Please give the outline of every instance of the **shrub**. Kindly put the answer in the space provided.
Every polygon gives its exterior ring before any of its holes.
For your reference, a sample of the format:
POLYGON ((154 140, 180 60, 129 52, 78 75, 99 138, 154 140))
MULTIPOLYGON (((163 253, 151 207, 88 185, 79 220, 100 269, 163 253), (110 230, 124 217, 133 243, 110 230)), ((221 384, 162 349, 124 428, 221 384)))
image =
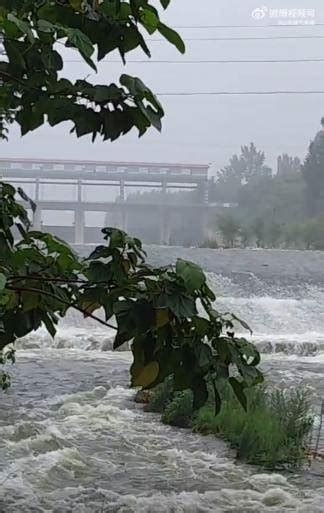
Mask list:
POLYGON ((170 402, 171 402, 174 394, 173 389, 173 378, 169 376, 166 380, 155 388, 152 394, 149 402, 145 409, 147 411, 159 413, 162 413, 170 402))
POLYGON ((186 390, 182 392, 176 393, 173 399, 166 407, 163 413, 162 418, 162 422, 170 425, 185 428, 189 427, 191 425, 193 412, 193 395, 191 390, 186 390))
POLYGON ((194 431, 204 434, 213 434, 226 440, 237 452, 237 457, 249 463, 260 465, 268 469, 297 468, 301 466, 305 460, 307 452, 307 447, 314 420, 311 411, 311 398, 309 390, 304 388, 288 389, 284 390, 274 389, 270 390, 263 386, 259 386, 248 389, 246 393, 248 405, 247 412, 243 409, 227 382, 218 383, 218 391, 222 400, 222 405, 219 414, 215 417, 215 409, 212 383, 208 385, 209 398, 205 406, 195 414, 193 410, 193 395, 190 390, 174 393, 173 388, 173 379, 169 378, 155 389, 146 410, 162 413, 162 423, 183 428, 192 427, 194 431))
POLYGON ((241 227, 240 223, 230 214, 226 213, 218 217, 217 225, 222 237, 223 244, 228 248, 233 248, 239 235, 241 227))
POLYGON ((216 249, 220 248, 219 247, 218 243, 216 239, 208 238, 204 240, 204 241, 200 246, 200 248, 216 249))
POLYGON ((204 434, 213 433, 223 437, 231 446, 237 450, 237 456, 249 463, 261 465, 267 468, 295 468, 301 466, 305 459, 308 438, 313 424, 313 418, 311 414, 310 397, 308 391, 304 389, 290 390, 276 390, 268 391, 263 387, 257 387, 248 391, 248 413, 244 411, 231 391, 227 388, 223 392, 223 403, 219 416, 215 416, 211 403, 202 408, 195 417, 193 421, 193 430, 204 434))

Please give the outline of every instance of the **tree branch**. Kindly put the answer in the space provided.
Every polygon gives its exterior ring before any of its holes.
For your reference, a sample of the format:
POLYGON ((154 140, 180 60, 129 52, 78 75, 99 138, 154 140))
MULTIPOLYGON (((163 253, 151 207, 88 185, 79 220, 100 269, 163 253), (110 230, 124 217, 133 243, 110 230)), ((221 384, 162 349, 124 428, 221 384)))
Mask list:
POLYGON ((60 302, 65 305, 75 309, 81 313, 86 317, 92 318, 94 320, 98 322, 106 327, 108 327, 117 331, 117 327, 110 324, 96 316, 87 312, 75 304, 69 302, 57 297, 56 295, 44 290, 33 288, 18 287, 10 286, 5 287, 9 290, 12 290, 16 292, 28 292, 35 293, 46 296, 50 297, 60 302))
POLYGON ((36 90, 38 91, 38 89, 37 88, 28 86, 28 83, 26 86, 26 82, 13 76, 10 74, 2 70, 0 70, 0 77, 6 78, 7 79, 18 83, 24 87, 24 88, 36 90))
MULTIPOLYGON (((76 283, 83 284, 87 284, 89 283, 85 280, 77 279, 66 279, 58 278, 44 277, 36 275, 13 275, 8 277, 8 282, 13 282, 23 280, 39 281, 47 283, 53 283, 72 284, 76 283)), ((108 282, 93 282, 93 284, 97 284, 106 283, 108 282)))

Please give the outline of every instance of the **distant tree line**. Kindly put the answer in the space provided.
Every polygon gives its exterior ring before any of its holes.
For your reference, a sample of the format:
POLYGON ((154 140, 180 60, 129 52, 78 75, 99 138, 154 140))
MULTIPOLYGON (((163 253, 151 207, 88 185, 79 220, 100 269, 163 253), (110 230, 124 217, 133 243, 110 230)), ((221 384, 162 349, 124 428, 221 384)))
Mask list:
POLYGON ((216 247, 218 245, 225 247, 250 247, 312 249, 324 249, 324 119, 322 119, 322 128, 311 143, 303 164, 299 158, 283 154, 277 158, 277 168, 274 173, 267 165, 264 152, 258 150, 252 142, 249 146, 242 146, 240 155, 232 155, 228 165, 219 172, 210 192, 211 201, 236 204, 235 208, 228 209, 218 216, 211 228, 212 237, 205 245, 216 247))

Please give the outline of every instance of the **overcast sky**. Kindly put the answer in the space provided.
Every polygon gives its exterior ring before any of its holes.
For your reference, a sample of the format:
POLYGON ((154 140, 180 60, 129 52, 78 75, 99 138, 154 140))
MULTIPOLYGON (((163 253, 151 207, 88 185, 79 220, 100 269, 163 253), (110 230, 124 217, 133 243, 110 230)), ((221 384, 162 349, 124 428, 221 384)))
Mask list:
MULTIPOLYGON (((266 152, 269 164, 273 165, 276 156, 282 152, 303 157, 324 113, 324 94, 313 95, 251 96, 160 96, 166 111, 162 134, 152 131, 139 140, 135 131, 119 141, 112 143, 92 142, 87 138, 77 139, 69 133, 69 125, 62 125, 54 129, 45 127, 21 139, 17 129, 11 130, 9 143, 1 144, 1 157, 36 157, 134 161, 183 162, 212 163, 215 170, 224 165, 232 154, 238 152, 241 145, 252 141, 266 152)), ((139 76, 157 93, 288 90, 324 90, 324 62, 313 63, 229 64, 194 64, 130 63, 126 67, 127 73, 139 76)), ((277 19, 270 19, 268 12, 262 21, 255 20, 251 13, 256 8, 265 6, 271 9, 315 9, 315 23, 324 23, 324 9, 323 0, 205 0, 172 0, 170 10, 163 16, 171 25, 191 27, 179 29, 184 38, 251 37, 324 35, 324 26, 262 28, 262 25, 277 23, 277 19), (212 25, 250 25, 254 28, 198 28, 194 27, 212 25)), ((324 38, 239 41, 187 41, 187 53, 184 57, 164 42, 158 41, 151 42, 153 60, 181 60, 254 59, 299 59, 324 58, 324 38)), ((106 83, 114 82, 125 69, 122 65, 108 60, 100 66, 98 76, 91 76, 91 80, 106 83)), ((80 62, 66 62, 66 74, 72 78, 82 78, 92 73, 91 69, 80 62)), ((128 60, 146 58, 140 52, 129 54, 128 60)), ((75 52, 67 54, 66 61, 79 60, 75 52)), ((117 56, 112 55, 109 60, 116 60, 117 56)))

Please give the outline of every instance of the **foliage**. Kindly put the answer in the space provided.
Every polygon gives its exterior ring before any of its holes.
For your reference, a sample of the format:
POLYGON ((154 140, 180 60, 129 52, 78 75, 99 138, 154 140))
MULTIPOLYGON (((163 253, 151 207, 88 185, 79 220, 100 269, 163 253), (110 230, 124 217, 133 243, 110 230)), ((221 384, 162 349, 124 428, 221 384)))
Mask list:
POLYGON ((160 384, 153 390, 148 404, 144 409, 149 412, 162 413, 162 422, 174 426, 186 428, 191 425, 193 413, 193 395, 191 390, 186 390, 182 392, 174 392, 174 381, 172 376, 169 376, 164 382, 160 384))
POLYGON ((185 391, 176 393, 172 401, 168 403, 163 412, 162 417, 162 422, 166 424, 183 428, 187 428, 191 425, 193 412, 193 395, 191 390, 185 390, 185 391))
POLYGON ((224 214, 218 217, 217 226, 221 234, 224 245, 227 247, 233 248, 238 237, 240 232, 241 226, 239 222, 230 214, 224 214))
POLYGON ((267 390, 263 387, 256 387, 248 391, 248 413, 243 410, 228 387, 224 387, 222 391, 223 395, 222 407, 219 415, 215 416, 212 406, 207 405, 199 411, 193 421, 193 429, 204 434, 212 433, 225 438, 237 452, 237 456, 249 463, 261 465, 267 468, 297 468, 305 462, 308 441, 313 424, 313 417, 311 413, 310 398, 308 389, 267 390))
POLYGON ((317 135, 314 140, 310 145, 309 150, 302 168, 302 174, 305 184, 305 203, 307 215, 311 217, 320 215, 324 213, 323 201, 324 197, 323 189, 324 191, 324 123, 321 124, 323 128, 317 135))
POLYGON ((246 226, 242 225, 240 228, 240 238, 241 244, 245 249, 250 243, 253 235, 252 230, 250 226, 246 226))
POLYGON ((289 248, 293 248, 311 250, 324 250, 324 218, 319 218, 317 219, 310 219, 298 224, 296 223, 286 226, 283 234, 286 247, 289 248))
POLYGON ((258 150, 252 142, 249 146, 242 146, 240 155, 233 155, 228 165, 221 169, 218 175, 214 190, 214 195, 216 200, 220 200, 228 202, 237 202, 241 188, 245 185, 252 182, 257 179, 271 176, 271 169, 265 165, 265 153, 258 150))
POLYGON ((145 408, 146 411, 158 413, 162 413, 170 402, 171 402, 174 396, 174 387, 173 378, 174 377, 170 376, 165 379, 163 383, 159 384, 153 391, 148 404, 145 408))
MULTIPOLYGON (((87 259, 81 261, 68 245, 49 234, 30 230, 30 224, 24 207, 17 203, 14 187, 1 182, 0 206, 2 214, 0 218, 0 350, 43 325, 54 337, 59 318, 65 316, 69 308, 73 308, 117 330, 113 348, 118 349, 124 342, 131 342, 134 361, 131 370, 131 382, 134 387, 152 388, 161 383, 169 376, 173 375, 175 392, 191 388, 194 397, 193 404, 195 410, 206 402, 208 396, 206 380, 211 380, 217 383, 220 378, 229 380, 241 402, 245 403, 244 388, 262 380, 262 375, 257 367, 261 359, 255 347, 244 339, 234 337, 233 332, 235 323, 239 322, 247 329, 247 325, 233 316, 220 314, 213 307, 215 296, 208 286, 203 271, 195 264, 179 259, 173 267, 153 268, 145 263, 145 255, 140 240, 129 237, 124 231, 108 228, 103 230, 105 244, 97 247, 87 259), (234 380, 230 375, 230 368, 236 368, 239 377, 234 380), (105 321, 93 313, 103 309, 105 321), (20 240, 15 243, 14 236, 15 230, 20 232, 20 240), (203 310, 198 313, 198 303, 203 310)), ((29 199, 21 191, 24 201, 29 199)))
MULTIPOLYGON (((200 408, 208 399, 207 378, 217 385, 219 378, 228 379, 242 404, 246 402, 244 388, 263 380, 257 367, 261 358, 253 345, 233 335, 234 317, 223 316, 212 308, 216 297, 207 285, 204 273, 196 264, 180 260, 173 266, 155 269, 146 264, 141 242, 122 231, 109 228, 103 230, 104 242, 87 259, 81 260, 66 243, 48 234, 32 230, 25 208, 18 202, 15 189, 8 184, 0 182, 0 351, 42 325, 54 336, 59 318, 65 316, 70 307, 116 330, 114 348, 131 341, 134 361, 131 370, 131 386, 150 388, 162 383, 168 376, 173 376, 175 391, 191 390, 193 395, 193 409, 200 408), (238 378, 229 377, 233 365, 237 370, 238 378), (104 320, 93 312, 103 310, 104 320), (202 313, 198 313, 198 303, 202 306, 202 313)), ((93 141, 99 134, 104 140, 114 140, 136 127, 141 135, 151 126, 161 130, 162 107, 151 91, 138 78, 123 74, 119 85, 95 85, 85 80, 71 81, 61 76, 63 65, 61 46, 74 49, 89 66, 96 71, 95 51, 99 62, 116 49, 124 62, 129 51, 139 47, 149 56, 149 50, 141 32, 142 28, 150 35, 157 31, 183 53, 184 45, 178 34, 161 22, 158 11, 148 0, 93 0, 46 0, 32 1, 4 0, 0 7, 0 30, 5 56, 0 62, 0 136, 6 138, 7 123, 15 121, 20 125, 22 136, 47 122, 53 126, 65 121, 72 121, 72 130, 78 137, 91 133, 93 141)), ((18 190, 21 201, 35 207, 23 192, 18 190)), ((165 9, 171 1, 161 0, 165 9)), ((220 408, 220 397, 214 398, 220 408)))
MULTIPOLYGON (((221 170, 217 179, 210 192, 210 199, 225 202, 232 202, 231 216, 240 220, 240 230, 239 237, 241 246, 246 247, 253 243, 258 247, 280 247, 288 234, 288 226, 297 223, 305 223, 305 184, 301 169, 301 164, 298 157, 292 157, 285 153, 278 157, 278 173, 274 174, 266 165, 264 152, 257 150, 254 144, 241 147, 241 154, 232 157, 228 166, 221 170)), ((293 236, 292 230, 289 236, 293 236)))
POLYGON ((200 248, 217 249, 219 248, 219 245, 216 239, 212 239, 208 238, 209 239, 205 239, 203 243, 199 246, 200 248))
POLYGON ((282 225, 274 221, 273 221, 269 224, 266 237, 267 239, 267 246, 273 248, 278 247, 278 245, 282 235, 282 225))
POLYGON ((295 175, 301 171, 301 162, 299 158, 298 157, 294 157, 294 158, 285 153, 283 153, 283 154, 279 156, 277 161, 278 165, 278 176, 280 177, 284 176, 285 177, 292 175, 295 175))
POLYGON ((247 401, 247 410, 243 409, 233 390, 226 381, 219 382, 216 394, 220 395, 222 403, 219 412, 215 405, 215 389, 212 381, 208 381, 208 399, 204 407, 195 413, 192 407, 192 392, 188 390, 181 392, 175 392, 172 379, 168 380, 154 389, 147 410, 162 413, 162 421, 167 424, 180 427, 192 427, 194 431, 204 434, 213 434, 224 438, 237 452, 237 457, 253 464, 258 464, 270 469, 281 468, 296 468, 302 465, 305 461, 314 420, 311 408, 311 399, 309 390, 305 388, 298 388, 282 390, 260 386, 250 388, 246 391, 247 401))
POLYGON ((251 227, 253 233, 255 237, 257 247, 263 247, 265 244, 265 224, 262 218, 256 218, 254 222, 251 227))
MULTIPOLYGON (((182 52, 186 51, 179 35, 161 21, 158 10, 146 0, 48 0, 31 1, 3 0, 0 7, 0 34, 6 56, 0 61, 0 78, 2 82, 0 93, 0 137, 6 138, 8 122, 16 121, 20 126, 22 135, 38 128, 47 121, 52 127, 67 120, 72 122, 72 129, 78 137, 91 133, 93 140, 98 136, 111 141, 129 132, 134 126, 142 136, 151 125, 161 130, 161 120, 164 114, 162 107, 154 95, 139 78, 123 74, 120 78, 120 84, 93 84, 83 78, 73 82, 64 77, 62 50, 72 48, 93 70, 97 71, 96 60, 100 62, 116 49, 125 63, 127 52, 140 48, 150 58, 150 52, 142 31, 150 35, 157 32, 182 52)), ((165 9, 170 2, 166 0, 160 0, 165 9)))

